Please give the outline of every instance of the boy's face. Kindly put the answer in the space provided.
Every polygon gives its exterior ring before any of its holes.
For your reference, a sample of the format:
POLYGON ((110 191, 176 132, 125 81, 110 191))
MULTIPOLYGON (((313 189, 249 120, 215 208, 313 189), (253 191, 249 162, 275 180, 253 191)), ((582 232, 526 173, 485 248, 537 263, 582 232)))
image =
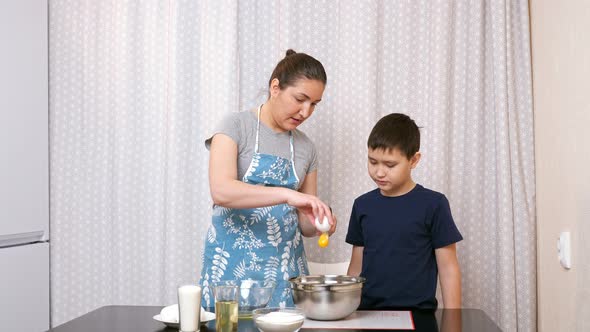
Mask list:
POLYGON ((397 196, 402 195, 408 192, 414 187, 414 183, 411 177, 411 170, 418 164, 420 157, 420 151, 409 159, 398 149, 394 148, 389 150, 379 149, 369 149, 368 154, 368 171, 370 176, 378 186, 382 194, 386 196, 397 196))

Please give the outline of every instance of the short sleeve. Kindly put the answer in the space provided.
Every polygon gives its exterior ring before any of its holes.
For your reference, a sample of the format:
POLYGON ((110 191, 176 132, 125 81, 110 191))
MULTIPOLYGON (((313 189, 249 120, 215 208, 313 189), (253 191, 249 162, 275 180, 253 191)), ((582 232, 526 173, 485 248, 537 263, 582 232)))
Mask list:
POLYGON ((446 197, 443 194, 434 212, 431 232, 433 247, 436 249, 441 248, 460 241, 463 239, 453 219, 451 212, 449 203, 446 197))
POLYGON ((308 174, 318 169, 318 163, 317 150, 315 144, 312 143, 311 150, 311 160, 310 165, 307 171, 307 175, 308 174))
POLYGON ((213 137, 217 134, 222 134, 226 135, 236 142, 239 146, 242 141, 240 123, 238 113, 230 113, 224 117, 220 123, 216 127, 213 134, 209 138, 205 140, 205 146, 209 151, 213 137))
POLYGON ((352 210, 350 219, 349 221, 348 230, 345 241, 350 244, 356 246, 364 246, 364 243, 362 231, 360 219, 358 212, 357 200, 355 200, 352 210))

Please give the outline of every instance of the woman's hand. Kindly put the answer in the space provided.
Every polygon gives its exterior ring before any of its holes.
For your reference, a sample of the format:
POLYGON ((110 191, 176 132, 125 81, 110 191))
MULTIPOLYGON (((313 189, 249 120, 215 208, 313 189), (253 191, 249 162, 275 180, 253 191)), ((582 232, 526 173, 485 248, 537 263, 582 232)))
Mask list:
POLYGON ((322 234, 315 228, 315 222, 316 216, 320 221, 326 216, 330 225, 329 235, 334 234, 337 222, 335 217, 332 214, 331 208, 317 197, 317 169, 315 171, 308 173, 305 177, 299 191, 289 191, 286 197, 287 203, 288 204, 297 208, 299 217, 299 225, 303 236, 308 237, 316 236, 322 234))
POLYGON ((297 208, 298 212, 304 216, 308 222, 299 222, 304 236, 308 236, 319 235, 320 233, 315 227, 315 221, 316 217, 321 221, 326 216, 331 227, 330 228, 330 235, 335 231, 336 221, 329 206, 320 200, 317 196, 295 191, 290 191, 286 203, 297 208))
POLYGON ((322 220, 324 216, 327 216, 330 224, 332 224, 331 220, 332 216, 329 206, 323 202, 316 196, 295 191, 292 191, 291 195, 287 199, 287 204, 295 207, 305 215, 309 219, 310 223, 314 224, 316 217, 322 220))
MULTIPOLYGON (((328 233, 330 236, 335 233, 337 224, 337 220, 336 216, 332 213, 332 218, 333 223, 332 223, 329 231, 328 232, 328 233)), ((331 207, 330 210, 332 212, 331 207)))

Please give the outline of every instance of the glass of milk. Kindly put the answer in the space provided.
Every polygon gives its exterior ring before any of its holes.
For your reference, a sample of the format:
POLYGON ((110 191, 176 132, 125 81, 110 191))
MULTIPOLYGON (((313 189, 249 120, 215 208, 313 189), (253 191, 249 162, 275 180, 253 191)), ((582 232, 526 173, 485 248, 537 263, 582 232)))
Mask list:
POLYGON ((194 332, 199 331, 201 302, 201 294, 202 290, 200 286, 191 284, 189 285, 183 285, 178 288, 178 297, 179 319, 179 331, 186 332, 194 332))

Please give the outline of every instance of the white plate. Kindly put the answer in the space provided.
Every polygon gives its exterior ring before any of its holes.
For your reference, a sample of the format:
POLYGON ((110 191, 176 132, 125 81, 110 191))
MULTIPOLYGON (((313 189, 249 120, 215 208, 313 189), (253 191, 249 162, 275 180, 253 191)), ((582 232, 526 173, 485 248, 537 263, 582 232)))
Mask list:
MULTIPOLYGON (((174 321, 166 321, 161 318, 160 314, 153 316, 153 319, 162 323, 166 325, 167 326, 174 328, 178 328, 179 327, 179 323, 174 321)), ((215 314, 210 312, 205 311, 203 317, 201 317, 201 325, 203 325, 212 320, 215 319, 215 314)))

